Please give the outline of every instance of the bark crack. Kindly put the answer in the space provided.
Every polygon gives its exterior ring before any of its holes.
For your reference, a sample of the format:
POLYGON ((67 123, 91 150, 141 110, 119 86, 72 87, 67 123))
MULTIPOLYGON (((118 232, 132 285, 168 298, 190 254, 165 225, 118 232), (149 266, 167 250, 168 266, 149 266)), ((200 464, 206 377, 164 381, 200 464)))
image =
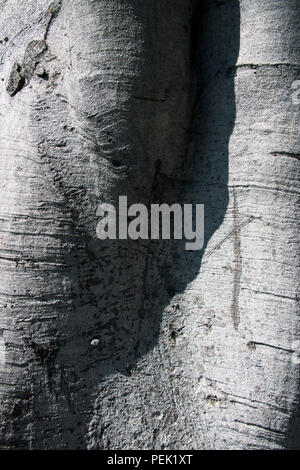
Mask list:
POLYGON ((244 424, 247 426, 256 427, 264 430, 270 432, 282 435, 286 435, 284 434, 286 433, 275 429, 269 428, 271 427, 266 427, 255 423, 245 422, 241 420, 235 419, 234 421, 238 423, 244 424))
POLYGON ((300 160, 300 154, 298 153, 289 152, 285 151, 274 151, 269 154, 276 157, 279 156, 283 156, 291 158, 296 158, 294 159, 300 160))
POLYGON ((255 64, 247 63, 241 64, 237 64, 231 67, 229 67, 228 71, 234 71, 238 69, 252 69, 256 70, 260 68, 270 68, 268 67, 277 68, 285 67, 288 68, 292 68, 298 70, 299 68, 299 64, 287 63, 282 62, 284 63, 273 63, 255 64))
POLYGON ((255 219, 259 219, 259 217, 250 216, 248 219, 240 224, 235 228, 235 227, 216 245, 202 257, 204 261, 209 257, 224 244, 227 240, 231 238, 237 228, 240 231, 243 227, 247 225, 255 219))
POLYGON ((60 1, 54 2, 48 7, 49 14, 50 12, 50 17, 46 26, 46 29, 44 35, 44 40, 46 41, 51 27, 54 20, 58 15, 61 9, 62 5, 62 0, 58 0, 60 1))
POLYGON ((248 343, 249 347, 253 348, 251 349, 256 349, 256 345, 263 346, 278 350, 290 353, 294 353, 295 352, 293 349, 289 349, 278 346, 272 345, 267 343, 252 341, 248 343))

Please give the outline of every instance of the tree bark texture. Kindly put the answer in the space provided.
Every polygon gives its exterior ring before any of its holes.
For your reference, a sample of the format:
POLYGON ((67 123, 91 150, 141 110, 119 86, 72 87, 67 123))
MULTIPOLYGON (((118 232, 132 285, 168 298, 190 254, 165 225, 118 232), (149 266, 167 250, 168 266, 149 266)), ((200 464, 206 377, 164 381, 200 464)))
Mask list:
POLYGON ((292 102, 292 83, 299 78, 299 0, 144 0, 91 0, 33 1, 1 0, 0 5, 0 441, 2 449, 268 449, 300 448, 299 415, 299 367, 300 337, 298 300, 299 252, 299 106, 292 102), (96 234, 98 204, 117 203, 119 195, 127 195, 128 203, 179 202, 205 205, 205 245, 203 251, 186 251, 182 240, 98 240, 96 234), (97 349, 91 346, 92 339, 100 340, 97 349))

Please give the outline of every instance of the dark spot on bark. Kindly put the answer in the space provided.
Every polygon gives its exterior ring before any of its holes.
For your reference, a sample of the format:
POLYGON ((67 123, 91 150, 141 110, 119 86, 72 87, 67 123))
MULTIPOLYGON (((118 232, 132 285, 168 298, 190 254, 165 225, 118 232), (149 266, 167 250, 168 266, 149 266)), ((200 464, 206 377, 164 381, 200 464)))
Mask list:
POLYGON ((6 88, 8 93, 12 96, 16 95, 24 86, 28 84, 30 80, 34 73, 36 67, 39 62, 42 55, 46 50, 47 48, 46 42, 43 40, 34 40, 29 43, 27 47, 22 62, 15 62, 12 67, 6 88))
POLYGON ((161 167, 161 163, 162 163, 160 159, 159 159, 155 161, 155 168, 157 173, 160 171, 161 167))
POLYGON ((33 350, 36 357, 38 361, 46 370, 49 382, 50 392, 53 388, 53 377, 55 370, 55 363, 56 359, 59 349, 58 345, 53 341, 48 344, 42 345, 34 342, 30 342, 29 345, 33 350))
POLYGON ((130 364, 126 364, 125 369, 125 375, 127 376, 131 376, 132 374, 132 365, 130 364))
POLYGON ((15 62, 12 67, 9 79, 8 80, 6 88, 7 92, 12 96, 16 95, 24 86, 25 84, 25 78, 22 73, 22 66, 17 62, 15 62))
POLYGON ((39 74, 39 77, 46 81, 50 80, 49 79, 49 75, 45 70, 43 73, 39 74))
POLYGON ((13 417, 17 417, 21 415, 22 411, 21 405, 19 403, 15 403, 13 407, 13 409, 11 415, 13 417))
POLYGON ((209 404, 214 405, 219 401, 217 397, 218 396, 212 395, 208 395, 206 398, 206 400, 209 404))
POLYGON ((171 331, 170 336, 172 340, 175 340, 176 336, 176 331, 172 330, 174 331, 171 331))

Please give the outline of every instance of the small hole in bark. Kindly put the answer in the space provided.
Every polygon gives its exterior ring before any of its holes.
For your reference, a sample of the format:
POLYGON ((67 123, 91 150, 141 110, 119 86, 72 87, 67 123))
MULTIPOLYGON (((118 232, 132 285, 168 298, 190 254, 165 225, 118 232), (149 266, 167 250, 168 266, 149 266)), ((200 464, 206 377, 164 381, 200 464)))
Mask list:
POLYGON ((251 341, 250 340, 247 344, 247 345, 250 350, 254 350, 256 349, 256 345, 255 342, 251 341))
POLYGON ((176 333, 175 330, 172 330, 170 334, 172 340, 173 338, 173 341, 176 337, 176 333))
POLYGON ((49 75, 45 70, 40 76, 42 79, 48 81, 49 79, 49 75))
POLYGON ((206 401, 210 404, 214 406, 220 401, 218 399, 217 396, 213 395, 209 395, 206 397, 206 401))
POLYGON ((11 415, 14 417, 17 417, 21 415, 22 410, 20 404, 16 403, 13 408, 11 415))

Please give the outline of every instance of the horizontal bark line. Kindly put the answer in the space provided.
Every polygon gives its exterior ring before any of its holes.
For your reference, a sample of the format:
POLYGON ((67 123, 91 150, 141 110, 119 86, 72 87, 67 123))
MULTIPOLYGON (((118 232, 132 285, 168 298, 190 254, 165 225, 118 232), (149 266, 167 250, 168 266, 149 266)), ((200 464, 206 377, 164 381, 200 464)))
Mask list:
POLYGON ((250 341, 248 344, 250 348, 255 349, 257 345, 258 346, 264 346, 269 348, 278 350, 282 351, 292 354, 296 351, 293 349, 289 349, 278 346, 273 345, 266 343, 255 341, 250 341))
POLYGON ((300 153, 289 152, 285 151, 272 151, 274 152, 270 152, 270 155, 277 157, 279 156, 283 156, 291 158, 296 158, 294 159, 300 160, 300 153))
MULTIPOLYGON (((247 400, 252 403, 256 403, 263 406, 264 407, 269 408, 275 411, 278 411, 283 414, 288 416, 291 409, 287 408, 283 408, 274 404, 273 402, 270 403, 260 400, 257 399, 235 394, 236 393, 228 392, 222 390, 222 394, 223 394, 229 397, 228 401, 233 401, 229 398, 232 397, 237 398, 243 400, 247 400)), ((208 377, 204 377, 213 383, 228 386, 231 384, 222 381, 213 379, 208 377)), ((245 405, 250 406, 250 404, 246 403, 244 403, 245 405)))
POLYGON ((274 63, 250 64, 252 63, 237 64, 231 67, 231 69, 235 70, 236 69, 248 69, 246 68, 253 69, 264 68, 264 67, 268 68, 269 67, 279 68, 283 67, 292 68, 298 70, 300 67, 300 65, 295 63, 286 63, 282 62, 284 63, 274 63))
POLYGON ((234 421, 241 424, 245 424, 247 426, 256 427, 264 430, 270 432, 277 434, 279 434, 285 436, 285 432, 270 428, 258 424, 247 422, 245 422, 241 420, 235 419, 234 421))
MULTIPOLYGON (((300 190, 294 189, 288 189, 281 187, 272 187, 264 186, 256 184, 248 183, 244 183, 246 184, 234 184, 235 189, 236 188, 255 189, 267 191, 273 192, 271 191, 280 191, 288 193, 296 194, 300 194, 300 190)), ((230 185, 227 187, 231 187, 234 185, 230 186, 230 185)))
POLYGON ((244 287, 240 288, 243 290, 247 290, 248 291, 253 292, 256 294, 268 295, 284 299, 298 302, 299 300, 298 296, 294 297, 277 294, 271 292, 267 292, 261 291, 256 290, 244 287))

